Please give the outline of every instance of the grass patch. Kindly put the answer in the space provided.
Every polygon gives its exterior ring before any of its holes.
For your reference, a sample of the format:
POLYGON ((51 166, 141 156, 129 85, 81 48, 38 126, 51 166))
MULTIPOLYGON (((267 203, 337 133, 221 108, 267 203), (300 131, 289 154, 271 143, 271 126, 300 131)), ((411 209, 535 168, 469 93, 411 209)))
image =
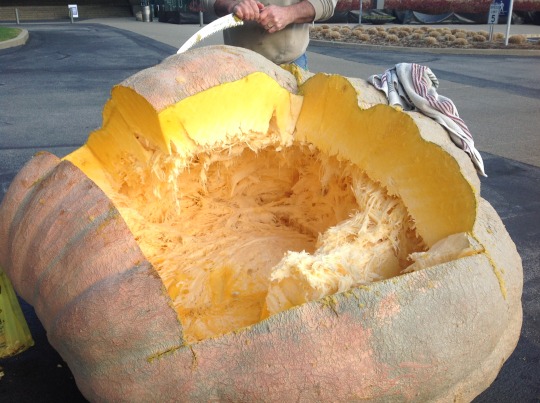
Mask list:
POLYGON ((0 26, 0 41, 5 41, 17 37, 21 31, 21 30, 17 28, 13 28, 5 27, 0 26))

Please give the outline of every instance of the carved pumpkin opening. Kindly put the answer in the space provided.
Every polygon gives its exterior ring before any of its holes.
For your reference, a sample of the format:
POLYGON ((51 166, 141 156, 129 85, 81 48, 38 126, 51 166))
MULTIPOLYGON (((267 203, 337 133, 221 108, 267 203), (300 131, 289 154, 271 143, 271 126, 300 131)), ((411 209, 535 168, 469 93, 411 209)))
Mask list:
MULTIPOLYGON (((174 100, 148 86, 155 82, 135 77, 113 89, 112 96, 104 109, 104 126, 92 134, 85 146, 65 158, 77 165, 104 190, 121 213, 144 254, 159 273, 183 327, 185 340, 193 342, 248 326, 283 310, 367 283, 399 275, 413 262, 409 255, 424 251, 442 238, 471 228, 475 217, 475 195, 472 186, 464 179, 453 158, 441 147, 423 140, 415 120, 387 106, 359 109, 356 90, 345 78, 317 75, 301 86, 298 95, 265 73, 257 72, 174 100), (448 200, 448 192, 460 192, 459 200, 448 200), (441 188, 439 174, 452 185, 441 188)), ((283 70, 284 82, 293 76, 283 70)), ((179 89, 189 85, 176 80, 179 89)))

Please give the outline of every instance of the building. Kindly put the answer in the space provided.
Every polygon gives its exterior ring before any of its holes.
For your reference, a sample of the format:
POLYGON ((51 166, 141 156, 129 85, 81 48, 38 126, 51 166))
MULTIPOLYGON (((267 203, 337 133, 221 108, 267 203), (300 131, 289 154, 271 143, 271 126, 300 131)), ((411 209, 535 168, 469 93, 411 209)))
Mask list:
MULTIPOLYGON (((66 0, 62 1, 54 0, 2 0, 0 7, 0 21, 29 21, 70 19, 68 5, 71 1, 77 5, 78 19, 113 17, 140 17, 142 7, 149 7, 150 17, 161 22, 176 23, 199 23, 199 0, 66 0)), ((430 15, 441 13, 466 13, 479 15, 478 23, 484 23, 483 19, 487 20, 488 11, 493 0, 343 0, 339 0, 336 9, 336 16, 348 13, 352 10, 358 10, 362 3, 363 10, 382 9, 397 16, 400 23, 399 13, 408 12, 418 12, 430 15)), ((540 0, 514 0, 513 11, 527 22, 540 23, 540 0)), ((495 0, 504 4, 507 10, 510 0, 495 0)), ((205 24, 210 16, 205 13, 205 24)))
POLYGON ((125 17, 129 16, 133 16, 132 8, 129 0, 67 0, 62 1, 54 0, 2 0, 0 4, 0 21, 8 21, 12 22, 17 20, 17 16, 20 21, 60 20, 62 19, 69 20, 70 16, 68 6, 71 2, 77 5, 79 18, 125 17))

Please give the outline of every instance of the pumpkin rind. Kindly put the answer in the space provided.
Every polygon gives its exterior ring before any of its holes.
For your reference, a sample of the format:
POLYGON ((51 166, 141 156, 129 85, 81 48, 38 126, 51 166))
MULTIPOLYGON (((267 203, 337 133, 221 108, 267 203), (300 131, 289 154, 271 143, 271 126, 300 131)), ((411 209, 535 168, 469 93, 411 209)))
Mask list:
MULTIPOLYGON (((485 250, 476 254, 309 302, 277 314, 251 326, 193 344, 185 343, 182 327, 159 275, 142 253, 123 218, 104 192, 72 163, 42 152, 34 157, 14 179, 0 207, 0 264, 10 277, 18 293, 34 306, 51 343, 67 362, 82 393, 91 401, 238 401, 431 401, 468 401, 488 387, 516 345, 521 325, 522 267, 518 253, 498 215, 488 203, 479 197, 479 181, 469 160, 453 147, 437 125, 425 121, 419 115, 411 114, 399 119, 419 128, 422 139, 447 153, 466 195, 475 205, 465 204, 476 215, 458 230, 470 233, 485 250)), ((310 140, 323 149, 328 134, 342 123, 321 122, 323 136, 318 139, 301 113, 296 140, 310 140)), ((341 158, 355 158, 344 145, 328 143, 341 158)), ((157 110, 169 102, 152 93, 147 101, 157 110)), ((306 85, 304 95, 304 108, 316 100, 306 85)), ((154 76, 151 69, 143 73, 145 86, 154 76)), ((446 235, 442 229, 429 241, 430 245, 446 235)), ((385 180, 382 169, 371 171, 377 180, 385 180)), ((346 80, 338 78, 334 81, 351 93, 346 80)), ((160 73, 169 71, 171 64, 157 68, 160 73)), ((365 112, 366 118, 378 112, 365 112)), ((425 233, 432 233, 427 222, 425 233)), ((401 195, 399 185, 394 192, 401 195)))

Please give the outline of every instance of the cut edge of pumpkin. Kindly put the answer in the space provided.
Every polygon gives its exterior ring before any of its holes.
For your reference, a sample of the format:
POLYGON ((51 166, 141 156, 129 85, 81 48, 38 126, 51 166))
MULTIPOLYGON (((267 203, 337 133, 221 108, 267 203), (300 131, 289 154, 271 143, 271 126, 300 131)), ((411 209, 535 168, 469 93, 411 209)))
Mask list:
POLYGON ((304 103, 297 125, 297 138, 313 143, 324 152, 348 160, 362 168, 368 176, 388 189, 389 193, 403 199, 410 213, 415 220, 419 233, 429 246, 452 234, 471 231, 475 221, 480 183, 471 161, 452 143, 444 129, 429 118, 413 113, 403 112, 387 105, 377 105, 364 110, 357 106, 357 98, 363 97, 345 77, 319 73, 306 81, 300 88, 304 103), (345 109, 344 104, 351 106, 345 109))

